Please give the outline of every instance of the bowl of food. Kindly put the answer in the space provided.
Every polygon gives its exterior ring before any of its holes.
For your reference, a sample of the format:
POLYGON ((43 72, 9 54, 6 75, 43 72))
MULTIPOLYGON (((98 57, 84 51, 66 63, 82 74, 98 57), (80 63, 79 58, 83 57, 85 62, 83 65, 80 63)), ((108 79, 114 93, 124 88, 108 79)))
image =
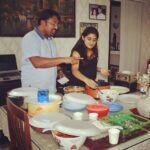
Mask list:
POLYGON ((100 104, 91 104, 86 107, 86 108, 89 114, 90 113, 98 113, 98 117, 99 119, 105 116, 107 116, 107 115, 109 111, 109 106, 102 104, 98 103, 100 104))
POLYGON ((65 150, 69 150, 73 149, 71 150, 76 150, 80 149, 80 148, 84 143, 86 139, 86 137, 84 136, 76 136, 65 134, 61 132, 54 130, 53 129, 52 134, 56 142, 61 148, 61 149, 65 150))
POLYGON ((78 92, 82 92, 81 93, 85 92, 85 88, 81 86, 66 86, 68 87, 64 87, 63 91, 64 89, 64 93, 78 92))
POLYGON ((102 102, 113 102, 117 100, 119 93, 117 91, 109 89, 103 89, 105 90, 100 90, 99 93, 99 97, 102 102))

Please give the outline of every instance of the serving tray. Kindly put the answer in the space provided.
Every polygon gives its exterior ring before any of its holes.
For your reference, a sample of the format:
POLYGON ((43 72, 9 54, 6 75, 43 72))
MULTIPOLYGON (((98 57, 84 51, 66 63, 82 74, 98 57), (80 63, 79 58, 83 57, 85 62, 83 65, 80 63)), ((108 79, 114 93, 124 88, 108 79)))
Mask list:
POLYGON ((118 112, 119 113, 114 113, 103 118, 101 119, 105 122, 112 125, 118 125, 123 127, 123 131, 122 129, 121 132, 122 137, 126 138, 127 137, 132 135, 133 134, 137 134, 137 133, 142 131, 142 130, 146 129, 146 127, 150 126, 150 120, 134 114, 130 113, 118 112))

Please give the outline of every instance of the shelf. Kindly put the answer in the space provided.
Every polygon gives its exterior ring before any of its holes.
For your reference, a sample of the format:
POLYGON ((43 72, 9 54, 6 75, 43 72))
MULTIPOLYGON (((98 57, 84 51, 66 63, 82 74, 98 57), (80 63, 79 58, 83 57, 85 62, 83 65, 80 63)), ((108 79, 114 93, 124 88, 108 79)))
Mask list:
POLYGON ((120 55, 120 51, 114 51, 110 50, 110 54, 119 55, 120 55))

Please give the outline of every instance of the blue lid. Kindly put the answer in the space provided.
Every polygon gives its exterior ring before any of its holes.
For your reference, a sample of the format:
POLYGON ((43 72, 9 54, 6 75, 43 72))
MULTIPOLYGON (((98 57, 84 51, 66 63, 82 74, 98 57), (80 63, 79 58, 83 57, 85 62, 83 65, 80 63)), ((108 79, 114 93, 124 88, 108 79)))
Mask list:
POLYGON ((115 102, 104 102, 103 104, 107 105, 108 107, 109 105, 109 112, 117 112, 122 110, 123 108, 123 106, 115 102))

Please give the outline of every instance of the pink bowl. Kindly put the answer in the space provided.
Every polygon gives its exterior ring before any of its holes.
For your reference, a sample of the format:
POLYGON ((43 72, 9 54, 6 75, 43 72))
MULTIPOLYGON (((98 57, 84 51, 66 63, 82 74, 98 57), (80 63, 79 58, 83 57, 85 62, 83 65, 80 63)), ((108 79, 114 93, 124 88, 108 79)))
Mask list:
POLYGON ((89 113, 93 113, 91 112, 98 113, 98 117, 99 119, 105 116, 107 116, 107 115, 109 111, 109 106, 102 104, 90 104, 92 105, 88 105, 86 108, 88 112, 89 113))

